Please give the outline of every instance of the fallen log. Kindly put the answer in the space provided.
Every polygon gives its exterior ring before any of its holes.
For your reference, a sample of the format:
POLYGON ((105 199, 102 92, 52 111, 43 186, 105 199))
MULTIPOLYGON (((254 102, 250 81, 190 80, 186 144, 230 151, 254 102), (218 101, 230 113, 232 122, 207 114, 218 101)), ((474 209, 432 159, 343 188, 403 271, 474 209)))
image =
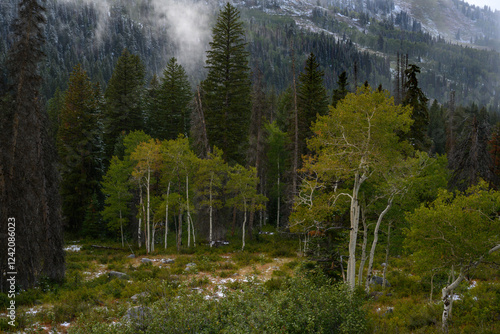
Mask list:
POLYGON ((118 250, 122 250, 124 249, 118 248, 110 247, 98 245, 91 245, 91 247, 96 248, 103 249, 118 250))

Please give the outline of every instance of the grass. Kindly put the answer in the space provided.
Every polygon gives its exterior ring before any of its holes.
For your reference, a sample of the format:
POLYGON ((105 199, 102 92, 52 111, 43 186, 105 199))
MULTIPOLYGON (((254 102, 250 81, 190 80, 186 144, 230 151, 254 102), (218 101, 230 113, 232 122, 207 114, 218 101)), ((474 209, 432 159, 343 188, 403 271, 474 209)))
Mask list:
MULTIPOLYGON (((57 285, 43 279, 38 288, 20 292, 16 297, 18 316, 16 320, 16 330, 22 330, 28 333, 36 332, 41 325, 55 328, 64 322, 70 322, 74 332, 78 332, 78 326, 100 328, 121 319, 131 306, 142 305, 156 309, 166 300, 200 293, 209 295, 218 291, 239 293, 257 281, 265 290, 266 294, 283 292, 290 288, 289 281, 300 273, 313 281, 321 269, 314 262, 310 262, 296 256, 296 239, 282 239, 277 235, 262 235, 256 240, 248 241, 246 251, 241 251, 236 236, 228 247, 212 248, 202 245, 177 255, 174 245, 166 251, 159 246, 154 254, 147 255, 143 250, 134 250, 137 258, 129 259, 130 249, 118 250, 98 249, 90 246, 98 241, 86 240, 79 242, 83 247, 80 252, 66 252, 67 269, 65 282, 57 285), (123 272, 129 276, 125 279, 109 278, 107 274, 111 270, 123 272), (161 258, 174 258, 175 262, 167 265, 160 262, 161 258), (158 260, 152 263, 141 263, 142 256, 158 260), (219 290, 216 282, 223 280, 226 290, 219 290), (196 265, 187 271, 188 263, 196 265), (135 295, 141 295, 134 300, 130 298, 135 295)), ((363 311, 367 316, 367 331, 375 333, 389 332, 412 333, 439 333, 442 306, 439 302, 440 290, 449 278, 445 275, 434 275, 434 302, 429 302, 431 276, 426 273, 419 275, 415 273, 411 257, 402 256, 391 260, 387 277, 392 286, 383 291, 381 287, 373 287, 375 293, 371 297, 365 295, 362 289, 356 293, 364 299, 363 311)), ((450 333, 493 333, 498 331, 498 322, 500 315, 500 283, 490 278, 498 276, 498 269, 485 267, 472 273, 479 282, 473 290, 463 283, 455 292, 462 296, 454 305, 454 314, 450 333)), ((0 331, 6 332, 12 329, 4 317, 0 317, 0 331)), ((5 310, 10 300, 4 294, 0 294, 0 308, 5 310)), ((119 248, 120 244, 100 241, 100 245, 119 248)), ((96 328, 93 333, 107 333, 96 328)))

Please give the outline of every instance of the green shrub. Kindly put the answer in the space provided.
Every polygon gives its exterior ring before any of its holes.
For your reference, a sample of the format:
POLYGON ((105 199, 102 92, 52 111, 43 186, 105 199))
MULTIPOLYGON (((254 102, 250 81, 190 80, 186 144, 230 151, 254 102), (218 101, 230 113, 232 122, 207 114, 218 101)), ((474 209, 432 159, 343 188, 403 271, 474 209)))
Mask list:
MULTIPOLYGON (((202 294, 193 293, 190 289, 178 290, 176 294, 160 300, 152 306, 152 315, 146 327, 142 329, 144 333, 255 333, 364 333, 367 329, 365 317, 361 309, 362 300, 355 295, 353 296, 346 286, 333 284, 323 276, 317 275, 311 278, 303 277, 274 279, 264 285, 238 282, 238 284, 224 291, 225 297, 218 299, 207 298, 202 294)), ((124 324, 103 326, 96 321, 79 319, 69 333, 133 333, 133 326, 124 324)))

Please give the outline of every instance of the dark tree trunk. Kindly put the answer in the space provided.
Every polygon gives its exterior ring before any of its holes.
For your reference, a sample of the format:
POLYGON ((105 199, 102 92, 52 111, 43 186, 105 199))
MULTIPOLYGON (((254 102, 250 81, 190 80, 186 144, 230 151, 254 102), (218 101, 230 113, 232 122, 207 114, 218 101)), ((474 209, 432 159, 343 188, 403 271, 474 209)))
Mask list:
MULTIPOLYGON (((0 141, 2 145, 0 157, 0 258, 2 275, 7 272, 17 272, 15 279, 17 285, 23 288, 34 287, 42 275, 54 280, 61 280, 64 276, 64 260, 62 226, 60 211, 59 178, 55 163, 57 159, 53 141, 49 137, 49 125, 47 112, 41 108, 39 89, 42 81, 37 69, 43 57, 42 46, 44 42, 43 31, 45 20, 43 13, 46 9, 35 0, 23 0, 19 6, 19 16, 14 25, 16 37, 15 42, 9 52, 9 79, 11 83, 10 91, 3 99, 0 117, 0 141), (8 242, 15 244, 15 263, 13 267, 8 266, 8 242)), ((7 282, 2 279, 2 291, 7 288, 7 282)))

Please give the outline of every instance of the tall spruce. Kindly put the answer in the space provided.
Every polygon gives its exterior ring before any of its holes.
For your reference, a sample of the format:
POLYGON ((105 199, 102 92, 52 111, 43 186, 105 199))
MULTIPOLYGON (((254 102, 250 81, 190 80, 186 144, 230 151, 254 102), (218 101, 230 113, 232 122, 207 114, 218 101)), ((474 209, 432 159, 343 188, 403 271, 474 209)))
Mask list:
POLYGON ((57 140, 57 147, 60 158, 61 172, 62 177, 61 188, 63 214, 67 227, 75 233, 82 229, 87 209, 92 202, 93 196, 99 192, 99 184, 102 168, 102 157, 99 121, 99 93, 81 66, 77 65, 71 75, 69 81, 69 86, 65 96, 64 103, 60 115, 61 124, 58 131, 57 140))
POLYGON ((44 57, 42 50, 44 43, 45 10, 44 1, 30 0, 20 0, 18 10, 19 14, 13 25, 14 41, 8 56, 8 74, 10 89, 1 100, 0 117, 0 140, 2 147, 0 151, 0 236, 0 283, 2 292, 7 292, 7 272, 17 272, 15 284, 25 289, 36 285, 42 275, 54 280, 62 280, 65 275, 62 224, 60 213, 59 180, 56 165, 57 160, 53 142, 49 137, 49 125, 48 116, 41 103, 40 90, 42 81, 39 71, 39 66, 44 57), (7 266, 8 244, 15 238, 15 263, 13 267, 7 266))
POLYGON ((248 63, 249 53, 246 49, 246 45, 243 26, 239 11, 228 2, 221 11, 212 32, 213 40, 210 44, 211 49, 207 53, 206 67, 208 71, 207 77, 202 83, 202 89, 204 93, 204 114, 206 118, 206 124, 208 139, 211 146, 216 146, 224 150, 224 159, 229 162, 243 163, 248 142, 248 136, 250 117, 250 96, 251 88, 248 63))
POLYGON ((190 120, 188 106, 192 98, 191 87, 186 73, 182 65, 178 64, 176 58, 171 58, 168 63, 163 73, 163 76, 158 94, 158 99, 159 103, 158 108, 153 114, 152 124, 153 128, 153 136, 159 139, 176 139, 179 134, 188 135, 190 126, 190 120))
POLYGON ((332 106, 335 107, 339 101, 343 100, 349 91, 348 90, 348 77, 345 70, 338 77, 337 85, 338 87, 337 88, 333 90, 332 99, 332 106))
POLYGON ((145 68, 139 56, 132 54, 125 48, 117 62, 105 93, 105 103, 106 101, 104 124, 104 143, 106 147, 106 158, 109 162, 114 152, 116 143, 118 138, 122 132, 129 133, 130 131, 143 129, 144 125, 143 104, 143 99, 145 91, 145 68))
MULTIPOLYGON (((328 114, 328 100, 323 80, 324 72, 319 67, 315 56, 312 52, 307 59, 305 65, 304 72, 300 74, 298 79, 297 96, 298 120, 298 124, 299 154, 303 155, 307 153, 306 146, 306 139, 311 137, 313 133, 310 128, 312 124, 316 119, 318 115, 322 116, 328 114)), ((293 135, 293 129, 289 132, 293 135)))
POLYGON ((429 123, 428 136, 432 141, 432 145, 431 152, 434 153, 441 154, 441 155, 446 153, 445 147, 446 145, 446 127, 444 115, 444 108, 438 104, 437 100, 434 100, 431 106, 429 113, 429 123))
POLYGON ((412 118, 414 122, 413 123, 408 134, 409 141, 414 145, 414 148, 423 151, 429 151, 432 143, 427 134, 429 126, 429 114, 427 104, 428 100, 418 84, 417 73, 420 73, 420 68, 416 65, 410 64, 404 72, 406 77, 406 81, 403 87, 405 94, 402 103, 405 106, 411 106, 413 109, 412 118))
MULTIPOLYGON (((158 111, 160 107, 159 95, 160 91, 160 82, 157 75, 153 75, 153 76, 145 93, 144 113, 145 119, 145 130, 152 136, 156 137, 157 125, 157 117, 158 111)), ((118 148, 115 149, 114 155, 118 155, 118 148)))

